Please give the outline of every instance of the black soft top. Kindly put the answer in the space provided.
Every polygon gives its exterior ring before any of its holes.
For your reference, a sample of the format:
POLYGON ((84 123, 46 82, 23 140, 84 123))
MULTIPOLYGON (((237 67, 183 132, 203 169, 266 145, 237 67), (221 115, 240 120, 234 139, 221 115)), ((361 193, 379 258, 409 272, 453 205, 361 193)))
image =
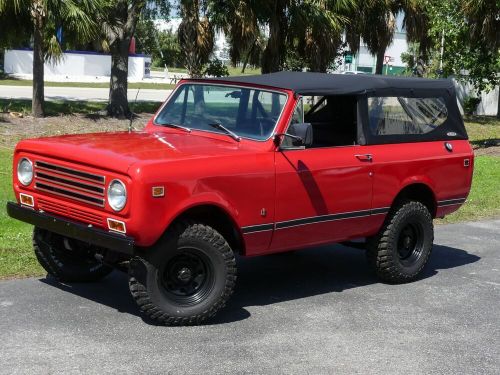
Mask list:
POLYGON ((362 94, 385 95, 407 93, 413 93, 424 96, 433 96, 445 92, 449 95, 455 93, 453 82, 449 79, 432 79, 386 76, 366 74, 334 74, 284 71, 275 73, 256 75, 214 78, 218 80, 237 83, 253 84, 291 90, 300 95, 358 95, 362 94))
POLYGON ((269 88, 288 89, 298 95, 313 96, 324 96, 347 95, 357 97, 357 111, 358 143, 362 145, 367 144, 373 144, 448 140, 467 139, 467 134, 457 104, 456 94, 453 82, 449 79, 432 79, 386 76, 366 74, 334 74, 284 71, 269 74, 208 79, 212 81, 217 81, 238 84, 252 84, 269 88), (370 127, 370 110, 368 104, 370 97, 435 98, 439 98, 445 103, 447 110, 447 119, 432 131, 422 134, 398 134, 382 135, 374 134, 370 127))

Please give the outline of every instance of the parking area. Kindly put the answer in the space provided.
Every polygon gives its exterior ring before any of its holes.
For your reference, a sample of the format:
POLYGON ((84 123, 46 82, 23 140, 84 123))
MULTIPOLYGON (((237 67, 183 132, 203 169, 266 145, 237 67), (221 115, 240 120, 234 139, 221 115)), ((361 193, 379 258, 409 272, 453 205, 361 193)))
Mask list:
POLYGON ((49 278, 0 281, 0 373, 162 373, 343 374, 416 374, 429 373, 452 374, 500 374, 500 219, 476 222, 436 226, 435 244, 431 260, 420 280, 407 285, 387 285, 378 282, 369 272, 363 251, 339 246, 330 246, 284 254, 238 260, 238 286, 226 309, 206 325, 195 327, 162 327, 143 320, 128 291, 126 275, 116 272, 100 283, 62 285, 49 278))

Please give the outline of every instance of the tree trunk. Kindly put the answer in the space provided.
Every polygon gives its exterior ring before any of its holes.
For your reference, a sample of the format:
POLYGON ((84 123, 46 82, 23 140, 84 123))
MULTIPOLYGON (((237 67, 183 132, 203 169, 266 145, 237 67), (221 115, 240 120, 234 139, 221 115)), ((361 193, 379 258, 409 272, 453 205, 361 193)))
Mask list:
POLYGON ((257 43, 257 37, 252 44, 251 48, 250 49, 245 58, 241 73, 243 74, 244 73, 249 61, 251 56, 253 53, 257 43))
POLYGON ((121 118, 130 117, 131 113, 129 108, 127 95, 128 81, 128 53, 130 42, 130 37, 127 37, 122 40, 118 41, 110 48, 111 52, 111 72, 110 83, 109 102, 107 108, 107 112, 109 116, 121 118))
POLYGON ((280 0, 276 0, 273 13, 270 18, 269 25, 269 38, 262 57, 261 70, 263 74, 279 71, 282 69, 283 62, 285 58, 286 51, 285 44, 287 33, 287 18, 285 13, 286 1, 280 0))
POLYGON ((33 18, 34 25, 33 38, 33 67, 32 71, 33 75, 32 111, 32 115, 35 117, 42 117, 45 115, 44 106, 44 64, 43 41, 43 35, 44 19, 43 14, 37 11, 34 11, 33 18))
POLYGON ((281 26, 279 20, 276 18, 272 18, 269 25, 269 31, 270 35, 265 49, 263 53, 261 68, 263 74, 268 73, 279 71, 281 67, 280 66, 281 54, 283 53, 280 48, 281 42, 281 26))
POLYGON ((376 65, 375 74, 383 74, 384 59, 385 53, 386 48, 381 48, 377 51, 376 60, 376 65))

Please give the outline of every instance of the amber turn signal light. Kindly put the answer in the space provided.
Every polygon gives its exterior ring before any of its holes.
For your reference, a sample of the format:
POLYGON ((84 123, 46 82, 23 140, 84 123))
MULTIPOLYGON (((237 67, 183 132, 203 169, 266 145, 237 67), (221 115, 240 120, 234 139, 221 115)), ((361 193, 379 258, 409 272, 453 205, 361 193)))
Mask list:
POLYGON ((33 196, 21 193, 19 195, 20 199, 20 203, 27 206, 34 207, 34 200, 33 196))
POLYGON ((126 233, 126 227, 124 222, 109 218, 107 218, 107 221, 109 230, 121 233, 126 233))
POLYGON ((155 186, 157 187, 152 187, 152 196, 155 197, 163 197, 165 194, 165 190, 164 186, 155 186))

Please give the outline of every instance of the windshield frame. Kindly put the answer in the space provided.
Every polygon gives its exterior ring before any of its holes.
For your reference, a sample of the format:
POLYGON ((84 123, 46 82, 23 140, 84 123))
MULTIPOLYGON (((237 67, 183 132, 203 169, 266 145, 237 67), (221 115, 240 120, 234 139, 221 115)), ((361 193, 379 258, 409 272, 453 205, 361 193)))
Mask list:
MULTIPOLYGON (((269 137, 265 139, 258 139, 237 134, 242 139, 250 140, 256 142, 267 142, 275 137, 276 129, 281 120, 286 108, 289 103, 290 95, 287 91, 258 86, 228 83, 223 82, 222 83, 193 81, 187 80, 178 84, 173 90, 165 101, 160 107, 153 118, 153 126, 165 127, 165 126, 156 122, 157 118, 171 99, 174 98, 176 92, 185 85, 197 85, 212 86, 231 87, 257 90, 272 93, 276 93, 284 95, 286 98, 280 113, 272 130, 269 137)), ((204 129, 190 128, 193 131, 198 131, 221 135, 227 135, 226 133, 219 131, 213 131, 204 129)))

